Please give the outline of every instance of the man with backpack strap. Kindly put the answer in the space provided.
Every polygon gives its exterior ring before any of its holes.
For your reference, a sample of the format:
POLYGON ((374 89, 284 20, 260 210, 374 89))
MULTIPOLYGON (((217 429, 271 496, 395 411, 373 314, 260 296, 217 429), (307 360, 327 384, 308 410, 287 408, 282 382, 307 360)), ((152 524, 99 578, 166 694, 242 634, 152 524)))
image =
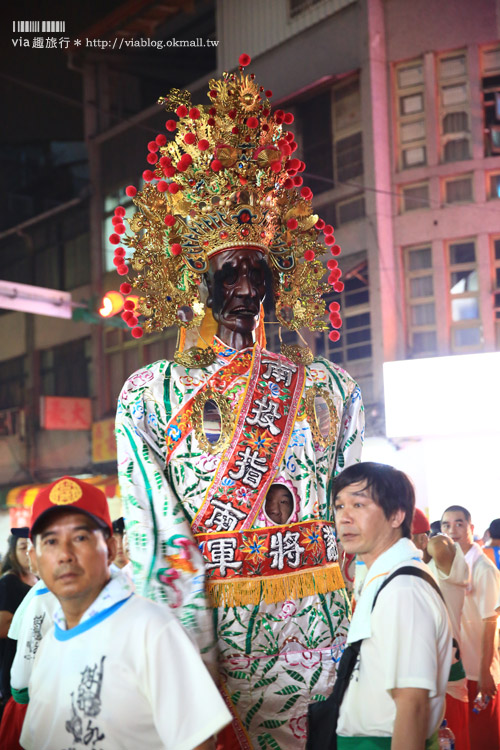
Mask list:
POLYGON ((359 643, 359 651, 340 707, 337 725, 337 750, 352 748, 358 750, 430 750, 438 747, 437 731, 442 720, 446 688, 452 657, 452 637, 447 611, 435 581, 426 569, 411 538, 411 527, 415 501, 413 487, 405 474, 389 466, 372 463, 359 463, 348 468, 335 479, 333 496, 338 534, 346 553, 355 553, 367 566, 367 575, 350 625, 348 644, 359 643))

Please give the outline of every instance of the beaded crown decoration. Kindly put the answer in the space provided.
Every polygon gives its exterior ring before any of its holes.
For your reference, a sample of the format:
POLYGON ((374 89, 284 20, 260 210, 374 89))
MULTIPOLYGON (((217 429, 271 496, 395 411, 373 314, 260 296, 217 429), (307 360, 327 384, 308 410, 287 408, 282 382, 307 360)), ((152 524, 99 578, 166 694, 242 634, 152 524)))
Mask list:
MULTIPOLYGON (((303 185, 304 162, 292 156, 297 147, 293 133, 287 127, 293 123, 293 115, 282 110, 270 111, 271 91, 266 91, 244 69, 250 62, 249 55, 241 55, 239 71, 210 81, 208 95, 210 103, 204 106, 192 106, 190 92, 174 89, 158 101, 170 112, 175 112, 178 119, 167 119, 166 129, 172 136, 161 134, 148 144, 147 162, 152 166, 143 173, 145 184, 141 191, 130 185, 126 191, 138 210, 127 220, 123 206, 116 207, 110 242, 115 245, 115 264, 119 275, 128 277, 119 289, 127 295, 133 290, 139 299, 137 303, 127 302, 122 316, 136 337, 174 325, 187 328, 200 327, 205 315, 205 305, 200 294, 201 278, 208 269, 209 258, 225 249, 240 247, 259 249, 267 258, 271 269, 278 322, 290 329, 326 330, 324 296, 329 286, 321 281, 325 270, 319 258, 328 246, 333 257, 341 252, 333 235, 333 229, 313 212, 311 189, 303 185), (131 231, 126 234, 125 220, 131 231)), ((327 262, 330 273, 328 280, 336 291, 342 291, 341 272, 335 257, 327 262)), ((341 323, 338 303, 330 304, 331 340, 338 340, 341 323)))

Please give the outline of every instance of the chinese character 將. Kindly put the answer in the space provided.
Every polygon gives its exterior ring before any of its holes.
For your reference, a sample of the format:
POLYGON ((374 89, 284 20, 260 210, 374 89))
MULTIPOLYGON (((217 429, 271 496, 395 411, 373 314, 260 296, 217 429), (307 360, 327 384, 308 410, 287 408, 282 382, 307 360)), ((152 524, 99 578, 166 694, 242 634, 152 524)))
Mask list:
POLYGON ((338 551, 335 532, 331 526, 325 526, 322 528, 322 532, 325 545, 326 554, 326 558, 328 562, 333 562, 337 561, 338 557, 338 551))
POLYGON ((278 404, 267 399, 270 398, 266 395, 261 399, 256 399, 251 410, 252 417, 247 416, 246 420, 247 424, 256 425, 262 428, 267 428, 270 433, 275 436, 281 433, 281 430, 273 423, 282 417, 278 409, 278 404))
POLYGON ((245 518, 246 514, 233 507, 230 503, 224 503, 214 499, 211 504, 216 507, 211 517, 207 520, 206 524, 207 528, 215 525, 215 531, 231 531, 235 529, 239 521, 245 518))
POLYGON ((220 538, 208 541, 207 546, 212 558, 212 562, 206 564, 206 568, 219 568, 221 576, 225 577, 229 567, 237 571, 242 565, 242 561, 235 561, 235 555, 237 544, 237 539, 230 537, 228 538, 220 538))
POLYGON ((298 369, 292 365, 285 364, 271 360, 263 359, 263 364, 267 365, 267 369, 263 376, 264 380, 269 380, 271 378, 277 383, 284 382, 286 386, 290 386, 291 382, 292 376, 298 369))
POLYGON ((301 559, 301 555, 305 550, 300 545, 298 541, 299 537, 299 532, 292 532, 288 530, 284 535, 281 531, 277 532, 271 536, 270 551, 270 555, 274 558, 270 567, 280 570, 284 568, 285 557, 290 567, 296 568, 300 565, 301 559))
POLYGON ((257 489, 262 479, 262 476, 267 472, 269 468, 264 457, 260 457, 257 450, 252 451, 248 445, 244 451, 238 451, 237 454, 240 458, 234 462, 239 469, 238 473, 231 470, 228 473, 230 478, 236 480, 241 479, 243 483, 255 489, 257 489))

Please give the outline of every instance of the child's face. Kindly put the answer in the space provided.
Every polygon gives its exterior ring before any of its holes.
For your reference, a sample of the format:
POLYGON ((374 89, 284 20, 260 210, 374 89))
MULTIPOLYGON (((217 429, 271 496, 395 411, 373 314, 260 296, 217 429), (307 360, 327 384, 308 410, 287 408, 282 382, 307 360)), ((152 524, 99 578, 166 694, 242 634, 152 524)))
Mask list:
POLYGON ((276 484, 271 486, 267 494, 265 504, 265 511, 268 517, 272 520, 274 524, 279 525, 286 523, 292 514, 293 510, 293 499, 290 491, 286 487, 276 484))

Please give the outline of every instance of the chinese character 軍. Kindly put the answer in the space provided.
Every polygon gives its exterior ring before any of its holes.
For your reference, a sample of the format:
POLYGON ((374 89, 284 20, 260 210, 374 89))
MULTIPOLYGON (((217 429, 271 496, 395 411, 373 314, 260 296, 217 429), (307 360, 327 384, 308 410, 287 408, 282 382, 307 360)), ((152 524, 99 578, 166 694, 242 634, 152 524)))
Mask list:
POLYGON ((206 564, 206 568, 219 568, 221 576, 225 577, 228 567, 237 570, 242 566, 242 561, 235 561, 235 555, 237 544, 236 538, 232 537, 228 538, 220 538, 208 541, 207 546, 213 561, 206 564))
POLYGON ((301 555, 305 550, 300 545, 298 541, 299 537, 299 532, 292 532, 288 530, 284 535, 281 531, 277 532, 271 536, 270 553, 273 558, 273 562, 271 564, 271 568, 282 570, 284 566, 285 558, 287 558, 288 566, 296 568, 300 565, 301 555))

